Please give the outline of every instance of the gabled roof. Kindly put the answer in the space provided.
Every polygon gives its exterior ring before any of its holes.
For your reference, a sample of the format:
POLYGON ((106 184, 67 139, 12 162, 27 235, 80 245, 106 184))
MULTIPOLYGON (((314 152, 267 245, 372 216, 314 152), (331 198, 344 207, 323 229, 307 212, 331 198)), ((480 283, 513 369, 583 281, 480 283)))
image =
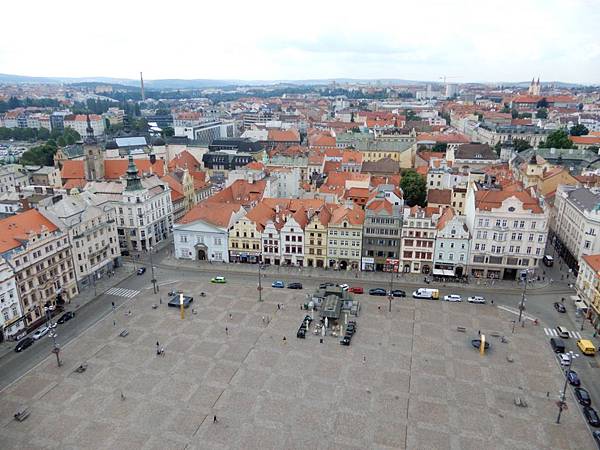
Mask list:
POLYGON ((344 206, 340 206, 332 211, 332 216, 330 221, 330 225, 336 225, 341 224, 345 220, 352 225, 361 225, 364 223, 365 213, 361 208, 357 207, 352 208, 348 208, 344 206))
POLYGON ((242 205, 247 205, 261 200, 263 196, 266 185, 266 180, 261 180, 251 183, 244 180, 237 180, 228 187, 206 199, 207 202, 218 203, 230 203, 242 205))
POLYGON ((184 197, 183 193, 184 191, 183 186, 177 178, 171 174, 168 174, 160 178, 164 181, 169 185, 171 191, 170 193, 172 202, 176 202, 182 200, 184 197))
POLYGON ((61 179, 85 179, 84 168, 84 162, 81 160, 66 160, 63 162, 63 166, 61 170, 61 179))
POLYGON ((268 140, 276 142, 300 142, 300 136, 298 131, 294 129, 282 130, 270 129, 268 132, 268 140))
POLYGON ((188 168, 190 171, 199 169, 201 166, 200 162, 188 151, 184 150, 178 154, 168 163, 168 167, 169 171, 170 171, 178 167, 181 168, 188 168))
MULTIPOLYGON (((104 160, 104 166, 105 178, 111 180, 116 180, 123 176, 127 172, 128 161, 124 159, 117 160, 104 160)), ((164 174, 164 161, 157 159, 153 165, 150 160, 145 158, 143 159, 134 159, 134 163, 138 170, 138 172, 145 173, 154 173, 160 176, 164 174)))
POLYGON ((600 275, 600 254, 596 254, 594 255, 583 255, 582 257, 584 260, 590 267, 595 273, 596 275, 600 275))
POLYGON ((49 232, 53 232, 58 230, 57 226, 38 211, 39 210, 31 209, 24 212, 13 215, 4 219, 0 220, 0 254, 21 246, 23 241, 27 241, 29 238, 28 234, 32 232, 39 235, 44 227, 49 232))

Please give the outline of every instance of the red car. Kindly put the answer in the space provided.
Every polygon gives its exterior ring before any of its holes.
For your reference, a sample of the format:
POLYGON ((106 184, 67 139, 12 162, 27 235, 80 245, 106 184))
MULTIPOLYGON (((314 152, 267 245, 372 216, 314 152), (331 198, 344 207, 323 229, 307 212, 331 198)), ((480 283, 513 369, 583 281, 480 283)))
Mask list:
POLYGON ((363 294, 364 292, 363 288, 361 287, 351 287, 347 290, 350 292, 356 294, 363 294))

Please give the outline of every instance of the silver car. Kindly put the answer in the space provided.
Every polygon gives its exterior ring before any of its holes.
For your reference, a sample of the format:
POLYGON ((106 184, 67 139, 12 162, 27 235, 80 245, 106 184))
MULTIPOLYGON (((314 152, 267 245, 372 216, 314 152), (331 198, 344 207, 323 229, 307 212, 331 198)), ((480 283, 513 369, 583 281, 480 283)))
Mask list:
POLYGON ((38 340, 45 335, 50 331, 50 328, 49 327, 44 325, 44 326, 38 329, 33 333, 31 337, 35 340, 38 340))
POLYGON ((480 296, 471 296, 466 300, 470 303, 477 303, 482 304, 486 303, 486 301, 484 297, 480 296))

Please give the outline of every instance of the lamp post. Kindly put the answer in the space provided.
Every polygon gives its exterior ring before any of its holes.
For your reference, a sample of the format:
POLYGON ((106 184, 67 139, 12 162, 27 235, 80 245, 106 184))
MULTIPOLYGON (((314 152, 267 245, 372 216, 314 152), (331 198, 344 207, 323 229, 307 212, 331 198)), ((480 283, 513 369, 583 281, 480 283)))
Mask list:
POLYGON ((568 383, 567 371, 572 367, 574 360, 580 355, 570 351, 566 353, 570 358, 570 364, 568 368, 564 372, 565 376, 565 380, 563 388, 560 399, 557 403, 559 409, 557 418, 555 423, 559 424, 562 413, 566 406, 566 401, 565 403, 566 395, 566 391, 568 383))
POLYGON ((52 337, 53 341, 53 347, 52 352, 56 355, 57 363, 57 367, 61 367, 62 363, 59 356, 60 352, 60 348, 56 340, 57 335, 54 328, 52 328, 52 324, 50 319, 50 307, 46 306, 45 309, 46 316, 47 320, 47 325, 50 329, 50 336, 52 337))
MULTIPOLYGON (((403 219, 401 215, 399 223, 399 227, 397 251, 397 258, 398 264, 396 273, 399 274, 400 272, 400 257, 402 237, 403 219)), ((390 289, 388 297, 388 303, 389 301, 388 310, 390 313, 392 310, 392 301, 393 297, 392 292, 393 292, 394 272, 394 264, 392 263, 390 270, 390 289)), ((403 210, 401 208, 401 214, 403 210)))
MULTIPOLYGON (((155 275, 153 261, 152 250, 152 246, 150 245, 151 239, 149 236, 148 241, 148 250, 150 257, 151 270, 151 274, 152 278, 151 281, 153 285, 153 294, 157 294, 159 290, 156 282, 157 282, 155 275)), ((139 223, 140 227, 143 226, 143 214, 139 214, 138 217, 140 222, 139 223)), ((140 230, 140 240, 141 238, 141 231, 143 230, 140 230)), ((141 240, 140 242, 140 248, 141 246, 141 240)))
POLYGON ((257 286, 258 294, 258 301, 261 302, 262 302, 262 290, 261 271, 261 261, 262 259, 259 255, 258 268, 258 288, 257 286))

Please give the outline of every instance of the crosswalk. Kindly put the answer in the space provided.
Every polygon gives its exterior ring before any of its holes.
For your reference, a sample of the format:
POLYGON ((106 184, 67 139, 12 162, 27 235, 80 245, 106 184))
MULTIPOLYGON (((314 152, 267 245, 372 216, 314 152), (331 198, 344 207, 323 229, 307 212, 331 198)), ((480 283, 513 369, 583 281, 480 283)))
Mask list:
POLYGON ((106 293, 108 295, 123 297, 128 298, 132 298, 139 294, 141 292, 138 290, 133 290, 131 289, 119 288, 114 287, 109 289, 106 293))
MULTIPOLYGON (((550 328, 544 328, 544 331, 546 335, 556 337, 558 336, 558 333, 556 329, 550 328)), ((568 331, 570 337, 576 339, 581 339, 582 337, 580 333, 576 331, 568 331)))

